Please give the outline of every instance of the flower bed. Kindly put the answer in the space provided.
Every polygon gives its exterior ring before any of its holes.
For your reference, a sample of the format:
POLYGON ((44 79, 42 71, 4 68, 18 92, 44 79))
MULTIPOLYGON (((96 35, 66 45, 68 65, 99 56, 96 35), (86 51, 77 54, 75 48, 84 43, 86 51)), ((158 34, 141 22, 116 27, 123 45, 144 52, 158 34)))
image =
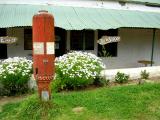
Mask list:
POLYGON ((22 93, 26 91, 28 89, 28 85, 27 84, 32 72, 32 62, 31 60, 27 60, 26 58, 19 57, 15 57, 13 58, 9 58, 1 62, 0 67, 0 82, 2 87, 0 89, 2 90, 3 88, 3 94, 1 91, 1 94, 9 95, 13 95, 18 93, 22 93))
POLYGON ((59 89, 75 89, 77 88, 86 86, 90 84, 93 84, 95 78, 99 77, 101 70, 102 70, 106 67, 105 66, 101 61, 102 60, 95 55, 90 53, 84 52, 76 51, 64 55, 56 59, 55 66, 56 64, 56 78, 54 82, 59 85, 57 86, 61 88, 59 89))

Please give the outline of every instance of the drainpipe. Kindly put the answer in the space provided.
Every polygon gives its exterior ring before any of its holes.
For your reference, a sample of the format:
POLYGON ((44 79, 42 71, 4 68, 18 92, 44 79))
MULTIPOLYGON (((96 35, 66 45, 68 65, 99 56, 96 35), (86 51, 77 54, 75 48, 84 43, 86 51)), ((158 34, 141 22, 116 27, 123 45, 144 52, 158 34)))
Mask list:
POLYGON ((153 37, 152 42, 152 46, 151 59, 151 67, 153 64, 153 59, 154 53, 155 41, 155 33, 156 29, 154 27, 153 32, 153 37))

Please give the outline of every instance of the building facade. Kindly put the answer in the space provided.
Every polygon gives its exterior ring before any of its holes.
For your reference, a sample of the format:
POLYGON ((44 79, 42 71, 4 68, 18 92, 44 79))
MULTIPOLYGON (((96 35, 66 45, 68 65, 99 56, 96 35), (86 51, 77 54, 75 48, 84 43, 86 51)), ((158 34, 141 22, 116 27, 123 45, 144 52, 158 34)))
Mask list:
POLYGON ((144 60, 150 61, 153 60, 154 64, 152 65, 156 66, 160 65, 160 23, 160 4, 152 2, 150 4, 145 2, 139 2, 132 0, 135 2, 115 1, 98 1, 92 0, 82 1, 68 0, 65 4, 64 0, 59 1, 57 0, 53 2, 48 1, 42 2, 36 0, 29 4, 27 3, 20 3, 16 0, 9 0, 5 3, 0 3, 0 8, 2 11, 0 14, 4 21, 0 20, 0 36, 13 36, 18 38, 18 42, 11 44, 0 44, 0 58, 4 59, 8 57, 21 56, 29 58, 33 57, 32 56, 32 16, 41 9, 46 9, 52 13, 52 7, 53 9, 53 13, 55 16, 55 25, 56 43, 55 48, 57 57, 66 53, 74 50, 91 52, 102 58, 106 65, 108 69, 119 68, 123 68, 140 67, 145 65, 137 61, 144 60), (120 36, 120 42, 116 42, 110 43, 105 45, 103 50, 103 46, 96 42, 103 36, 120 36), (14 11, 15 16, 10 12, 16 5, 15 12, 14 11), (28 11, 31 7, 34 11, 28 11), (22 13, 18 12, 22 9, 22 13), (64 11, 59 10, 64 8, 64 11), (5 15, 6 12, 9 15, 5 15), (28 8, 24 10, 25 7, 28 8), (104 50, 106 51, 104 54, 104 50))

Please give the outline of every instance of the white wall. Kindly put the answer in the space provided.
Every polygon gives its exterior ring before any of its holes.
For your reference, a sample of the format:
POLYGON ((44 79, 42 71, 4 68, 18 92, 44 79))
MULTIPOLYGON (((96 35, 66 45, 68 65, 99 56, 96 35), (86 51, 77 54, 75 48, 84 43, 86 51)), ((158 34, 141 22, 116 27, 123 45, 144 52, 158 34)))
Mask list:
MULTIPOLYGON (((153 30, 151 29, 142 29, 126 28, 122 28, 120 29, 119 30, 119 35, 121 38, 121 40, 118 44, 118 56, 116 57, 102 58, 106 64, 107 68, 107 69, 120 68, 140 67, 145 66, 139 63, 138 64, 138 60, 150 60, 151 58, 152 41, 153 35, 153 30)), ((22 28, 16 28, 12 29, 9 29, 8 31, 8 35, 12 35, 18 37, 18 41, 17 45, 15 44, 8 45, 8 56, 12 57, 17 56, 22 56, 29 57, 29 53, 30 54, 33 52, 30 50, 24 50, 24 29, 22 28), (14 29, 14 33, 13 31, 14 29)), ((160 65, 160 30, 156 30, 156 36, 154 56, 154 61, 156 63, 152 65, 156 66, 160 65)), ((97 35, 98 37, 97 31, 95 31, 95 50, 93 51, 87 51, 90 52, 97 54, 97 44, 96 40, 98 39, 97 35)), ((67 42, 67 48, 69 51, 69 42, 67 42)), ((69 38, 71 37, 67 37, 67 41, 69 41, 69 38)), ((67 35, 69 36, 70 32, 69 31, 67 35)))
MULTIPOLYGON (((104 59, 108 69, 117 68, 125 68, 138 67, 145 66, 139 63, 138 64, 138 60, 151 60, 152 38, 153 40, 153 30, 151 29, 140 29, 124 28, 119 30, 119 34, 121 38, 121 40, 118 44, 118 55, 117 57, 103 58, 104 59)), ((154 66, 160 65, 160 30, 157 30, 156 33, 156 42, 154 55, 154 59, 153 61, 155 62, 154 66)))
POLYGON ((129 75, 129 80, 136 80, 141 79, 141 72, 145 70, 146 70, 147 73, 149 73, 149 79, 152 78, 159 78, 160 76, 160 66, 154 66, 152 67, 144 67, 132 68, 118 69, 104 70, 101 72, 101 76, 107 80, 114 81, 115 81, 115 77, 118 71, 119 72, 124 73, 128 75, 129 75))
POLYGON ((156 39, 155 44, 154 57, 155 65, 157 65, 155 66, 160 65, 160 30, 157 30, 156 32, 156 36, 155 41, 156 39))
POLYGON ((30 54, 33 52, 30 50, 24 50, 24 28, 9 28, 11 29, 7 29, 7 32, 8 36, 16 36, 18 38, 18 42, 16 44, 12 44, 8 45, 7 46, 8 57, 13 57, 17 56, 26 57, 30 57, 29 53, 30 54))

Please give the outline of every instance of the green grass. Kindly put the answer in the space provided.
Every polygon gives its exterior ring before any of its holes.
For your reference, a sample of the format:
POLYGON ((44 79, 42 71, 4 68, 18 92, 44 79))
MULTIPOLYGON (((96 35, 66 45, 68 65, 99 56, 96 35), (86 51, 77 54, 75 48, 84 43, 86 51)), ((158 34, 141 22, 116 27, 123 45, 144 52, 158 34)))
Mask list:
POLYGON ((22 101, 17 103, 8 104, 3 106, 3 110, 0 114, 0 119, 5 120, 160 120, 160 84, 145 84, 143 85, 121 86, 117 87, 107 88, 101 88, 93 90, 87 91, 72 92, 60 93, 53 93, 52 97, 53 97, 51 101, 46 103, 39 101, 36 95, 33 95, 22 101), (76 113, 71 110, 76 107, 84 107, 83 111, 76 113))

